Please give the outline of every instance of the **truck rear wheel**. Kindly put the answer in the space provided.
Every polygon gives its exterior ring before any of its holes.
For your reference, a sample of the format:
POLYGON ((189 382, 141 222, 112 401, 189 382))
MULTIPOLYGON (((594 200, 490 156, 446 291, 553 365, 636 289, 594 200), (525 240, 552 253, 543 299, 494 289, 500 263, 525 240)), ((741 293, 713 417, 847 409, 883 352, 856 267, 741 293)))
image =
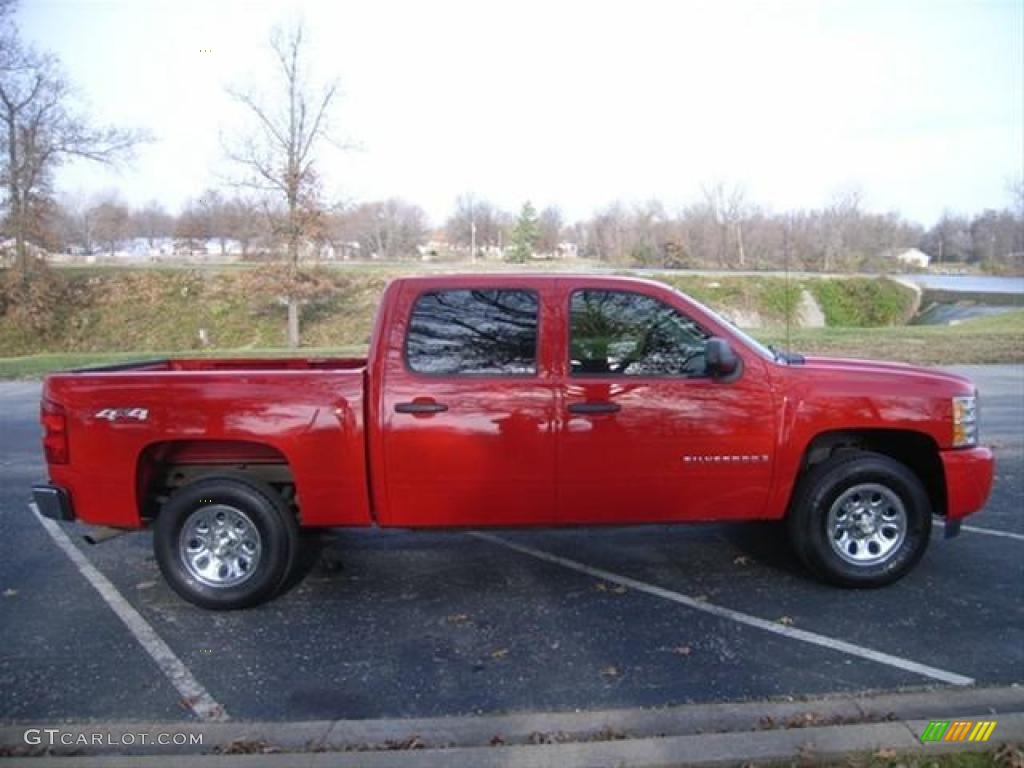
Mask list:
POLYGON ((813 468, 798 486, 788 520, 790 538, 798 556, 809 569, 823 579, 845 587, 878 587, 894 582, 910 571, 923 555, 930 539, 932 510, 928 496, 918 477, 906 466, 884 455, 862 451, 836 455, 813 468))
POLYGON ((287 577, 296 553, 299 533, 293 514, 273 489, 255 479, 237 477, 208 477, 187 485, 173 494, 158 515, 154 535, 155 556, 165 579, 181 597, 203 608, 225 610, 251 607, 271 597, 287 577))

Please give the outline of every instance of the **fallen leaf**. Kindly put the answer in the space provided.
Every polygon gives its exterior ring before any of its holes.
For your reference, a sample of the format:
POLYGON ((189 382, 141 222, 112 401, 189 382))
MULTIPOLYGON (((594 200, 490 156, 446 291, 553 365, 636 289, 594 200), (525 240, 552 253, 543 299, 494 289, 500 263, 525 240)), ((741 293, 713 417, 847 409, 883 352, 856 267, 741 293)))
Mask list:
POLYGON ((806 727, 819 724, 823 719, 821 715, 811 712, 798 713, 791 716, 786 719, 786 728, 797 728, 806 727))
POLYGON ((708 598, 708 596, 703 594, 699 595, 695 595, 693 599, 697 602, 707 602, 708 598))
POLYGON ((498 659, 505 658, 509 652, 507 648, 502 648, 496 650, 491 653, 491 658, 498 659))
POLYGON ((794 624, 794 620, 788 616, 783 616, 777 619, 777 623, 786 626, 790 626, 794 624))
POLYGON ((156 581, 144 581, 137 584, 135 588, 138 590, 144 590, 152 588, 156 585, 156 581))
POLYGON ((446 621, 449 623, 459 625, 469 623, 469 619, 468 615, 463 613, 453 614, 446 617, 446 621))
POLYGON ((750 563, 750 558, 743 555, 741 555, 734 558, 733 563, 736 565, 745 566, 750 563))
POLYGON ((997 764, 1006 768, 1024 768, 1024 748, 1016 744, 1008 743, 1001 746, 996 752, 994 756, 997 764))
POLYGON ((597 591, 606 592, 608 591, 608 585, 603 582, 598 582, 595 584, 595 588, 597 591))
POLYGON ((248 740, 240 739, 231 742, 225 746, 219 746, 214 748, 214 753, 219 754, 232 755, 255 754, 272 754, 280 752, 280 748, 261 740, 248 740))
POLYGON ((877 751, 873 756, 880 759, 888 760, 896 757, 897 753, 896 749, 888 748, 882 748, 877 751))
POLYGON ((815 742, 807 742, 798 747, 798 756, 803 761, 810 761, 815 760, 817 748, 815 742))
POLYGON ((585 737, 585 741, 595 742, 598 741, 613 741, 624 740, 628 738, 627 732, 606 726, 604 728, 585 737))
POLYGON ((603 677, 612 678, 617 677, 621 674, 619 668, 613 665, 610 665, 603 668, 600 673, 603 677))
POLYGON ((403 740, 384 742, 388 750, 414 750, 425 749, 427 745, 417 734, 411 737, 403 740))
POLYGON ((676 655, 684 656, 685 657, 691 655, 692 651, 691 647, 687 645, 682 645, 671 648, 671 652, 676 655))
POLYGON ((5 597, 12 597, 18 594, 18 592, 16 589, 8 588, 4 590, 3 595, 5 597))

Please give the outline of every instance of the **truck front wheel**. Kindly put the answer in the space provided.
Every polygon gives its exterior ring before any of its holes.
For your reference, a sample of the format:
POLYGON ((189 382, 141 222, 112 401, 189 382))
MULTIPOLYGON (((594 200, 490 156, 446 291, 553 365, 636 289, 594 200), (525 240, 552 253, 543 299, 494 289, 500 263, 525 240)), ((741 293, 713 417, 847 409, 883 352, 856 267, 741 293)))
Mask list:
POLYGON ((210 477, 189 484, 173 494, 158 515, 154 533, 154 552, 161 571, 169 584, 181 597, 203 608, 226 610, 253 606, 271 597, 287 577, 296 553, 298 534, 295 518, 276 492, 266 484, 248 478, 210 477))
POLYGON ((894 582, 910 571, 923 555, 930 539, 932 510, 928 496, 918 477, 906 466, 884 455, 861 451, 834 456, 813 468, 799 483, 788 519, 790 537, 797 555, 809 569, 823 579, 845 587, 878 587, 894 582))

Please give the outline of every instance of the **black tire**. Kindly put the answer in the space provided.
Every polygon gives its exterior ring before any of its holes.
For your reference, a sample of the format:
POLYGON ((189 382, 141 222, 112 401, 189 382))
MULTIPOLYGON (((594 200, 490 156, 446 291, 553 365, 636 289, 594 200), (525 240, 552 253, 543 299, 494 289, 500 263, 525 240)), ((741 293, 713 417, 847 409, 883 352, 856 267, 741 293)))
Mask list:
POLYGON ((788 527, 791 544, 802 562, 821 579, 844 587, 867 588, 884 586, 901 578, 914 567, 926 551, 931 536, 932 512, 929 498, 919 478, 906 466, 884 455, 863 451, 851 451, 837 455, 816 466, 799 482, 788 517, 788 527), (876 533, 867 534, 859 529, 858 513, 866 520, 862 524, 876 533), (901 506, 904 520, 902 541, 897 533, 901 506), (864 510, 864 503, 874 503, 873 512, 864 510), (830 513, 843 519, 830 519, 830 513), (859 556, 862 562, 850 562, 859 556))
MULTIPOLYGON (((174 591, 189 602, 207 609, 228 610, 252 607, 272 597, 287 578, 297 552, 299 536, 297 523, 290 509, 271 487, 255 479, 241 476, 213 476, 198 480, 178 490, 171 496, 158 515, 154 532, 154 552, 162 574, 174 591), (225 514, 229 517, 226 536, 236 535, 231 519, 239 526, 245 541, 229 542, 236 550, 223 561, 217 559, 212 547, 206 549, 207 536, 217 536, 216 529, 205 535, 200 528, 205 522, 225 526, 225 521, 212 519, 225 514), (221 574, 214 569, 204 577, 183 548, 190 549, 194 542, 199 552, 207 551, 214 556, 213 563, 227 562, 236 554, 231 566, 222 566, 220 571, 232 571, 222 583, 217 583, 221 574), (200 537, 186 541, 181 534, 187 522, 200 537), (251 555, 239 547, 256 546, 251 555), (248 568, 240 568, 247 556, 250 564, 248 568)), ((204 562, 210 567, 210 557, 204 562)))

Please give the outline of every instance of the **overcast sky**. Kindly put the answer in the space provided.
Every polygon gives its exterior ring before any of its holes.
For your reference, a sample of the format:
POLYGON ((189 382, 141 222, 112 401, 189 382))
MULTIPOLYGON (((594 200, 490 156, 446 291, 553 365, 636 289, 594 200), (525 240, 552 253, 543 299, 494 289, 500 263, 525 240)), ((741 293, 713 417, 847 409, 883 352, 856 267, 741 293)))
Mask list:
POLYGON ((266 41, 274 24, 302 18, 308 28, 313 77, 340 79, 344 93, 332 115, 337 136, 359 145, 356 151, 323 153, 323 172, 329 197, 366 200, 398 195, 424 206, 436 224, 442 222, 460 193, 470 192, 513 210, 528 198, 539 206, 557 203, 571 220, 615 200, 661 199, 671 208, 694 201, 708 183, 743 184, 749 197, 775 210, 822 205, 839 189, 858 186, 870 210, 897 210, 928 225, 945 209, 969 213, 1010 203, 1009 182, 1024 171, 1024 1, 718 2, 620 0, 616 2, 543 0, 389 2, 380 0, 289 3, 204 0, 199 2, 22 0, 18 18, 25 39, 58 54, 99 120, 149 129, 156 139, 119 175, 79 164, 64 170, 58 179, 63 192, 114 189, 131 205, 155 199, 173 210, 231 171, 223 159, 220 135, 238 125, 239 113, 224 92, 227 84, 267 85, 270 71, 266 41))

